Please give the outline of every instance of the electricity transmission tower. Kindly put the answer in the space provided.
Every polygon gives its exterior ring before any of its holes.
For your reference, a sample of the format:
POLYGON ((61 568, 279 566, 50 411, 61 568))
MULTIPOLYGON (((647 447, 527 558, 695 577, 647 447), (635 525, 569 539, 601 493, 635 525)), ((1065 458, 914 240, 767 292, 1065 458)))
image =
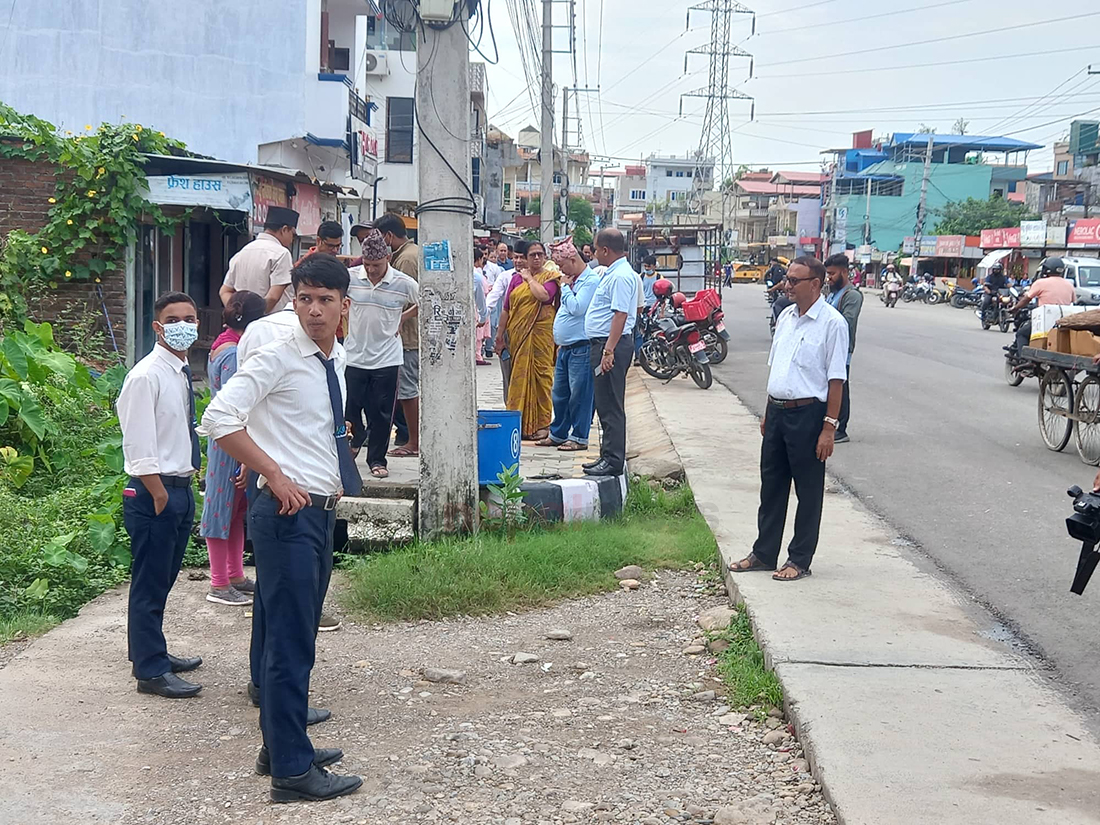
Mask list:
MULTIPOLYGON (((729 100, 753 100, 753 98, 729 86, 728 79, 730 57, 746 57, 750 59, 749 77, 752 75, 752 55, 729 41, 733 14, 752 14, 752 36, 755 32, 755 12, 734 0, 707 0, 689 8, 687 14, 687 27, 690 28, 690 11, 705 11, 711 14, 709 44, 689 50, 685 55, 685 74, 690 54, 708 55, 709 61, 709 77, 707 86, 681 95, 679 114, 683 115, 683 97, 704 97, 707 103, 693 175, 693 185, 688 210, 701 217, 705 214, 705 194, 716 182, 720 188, 722 203, 722 223, 724 229, 728 229, 729 203, 730 193, 724 184, 734 173, 729 112, 729 100)), ((754 102, 749 118, 754 118, 754 102)))

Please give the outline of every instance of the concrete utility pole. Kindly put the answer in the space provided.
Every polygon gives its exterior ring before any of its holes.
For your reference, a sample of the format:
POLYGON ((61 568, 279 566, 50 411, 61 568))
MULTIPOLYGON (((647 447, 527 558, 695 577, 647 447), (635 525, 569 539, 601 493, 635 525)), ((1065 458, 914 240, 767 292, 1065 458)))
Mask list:
POLYGON ((568 104, 569 88, 565 86, 563 90, 562 133, 561 148, 563 159, 561 210, 563 218, 563 232, 569 232, 568 219, 568 210, 569 188, 570 184, 569 175, 568 120, 568 104))
POLYGON ((417 51, 416 117, 421 131, 417 141, 420 207, 419 215, 420 269, 420 486, 418 499, 419 533, 426 538, 448 533, 468 532, 476 528, 478 495, 476 391, 473 348, 475 317, 471 275, 474 202, 471 192, 469 45, 466 33, 466 4, 460 4, 460 21, 444 30, 423 26, 417 51), (431 245, 448 243, 452 265, 448 267, 438 248, 431 245))
POLYGON ((871 245, 871 224, 870 220, 871 200, 871 191, 872 181, 869 176, 867 179, 866 200, 864 222, 864 244, 871 245))
POLYGON ((553 177, 554 164, 553 145, 553 94, 552 71, 553 54, 552 43, 552 10, 553 0, 542 0, 542 54, 541 137, 540 238, 543 243, 551 243, 554 235, 554 200, 553 177))
POLYGON ((926 216, 926 204, 927 192, 930 178, 934 138, 934 134, 928 134, 927 147, 925 155, 922 182, 915 233, 915 241, 910 272, 913 275, 918 275, 919 258, 926 216))

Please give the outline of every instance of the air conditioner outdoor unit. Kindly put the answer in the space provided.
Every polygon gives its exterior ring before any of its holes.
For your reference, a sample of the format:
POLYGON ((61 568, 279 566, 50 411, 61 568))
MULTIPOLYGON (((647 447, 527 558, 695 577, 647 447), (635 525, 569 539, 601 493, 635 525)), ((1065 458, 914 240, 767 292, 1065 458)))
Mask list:
POLYGON ((366 75, 382 76, 390 74, 388 63, 388 56, 386 52, 376 51, 364 51, 364 66, 366 75))

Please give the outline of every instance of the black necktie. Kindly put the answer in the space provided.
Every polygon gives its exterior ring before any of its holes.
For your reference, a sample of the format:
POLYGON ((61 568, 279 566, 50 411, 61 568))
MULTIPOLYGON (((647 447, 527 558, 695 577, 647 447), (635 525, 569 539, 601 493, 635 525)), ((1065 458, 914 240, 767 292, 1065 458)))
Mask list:
POLYGON ((193 377, 189 365, 184 364, 183 368, 183 372, 188 381, 189 419, 189 428, 192 450, 192 465, 197 472, 201 466, 201 453, 199 437, 196 431, 197 421, 196 423, 195 402, 193 383, 193 377))
POLYGON ((339 462, 340 475, 344 496, 359 496, 362 490, 362 480, 353 458, 348 441, 342 397, 333 359, 325 359, 321 353, 315 353, 315 357, 324 364, 334 421, 336 446, 339 462))

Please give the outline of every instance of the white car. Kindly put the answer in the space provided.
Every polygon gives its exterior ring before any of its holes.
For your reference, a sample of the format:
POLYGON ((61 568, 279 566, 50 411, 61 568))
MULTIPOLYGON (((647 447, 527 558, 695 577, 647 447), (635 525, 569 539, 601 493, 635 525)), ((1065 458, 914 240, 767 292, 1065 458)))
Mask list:
POLYGON ((1068 257, 1063 256, 1062 259, 1066 267, 1065 277, 1074 284, 1077 299, 1076 303, 1080 305, 1100 305, 1100 258, 1068 257))

